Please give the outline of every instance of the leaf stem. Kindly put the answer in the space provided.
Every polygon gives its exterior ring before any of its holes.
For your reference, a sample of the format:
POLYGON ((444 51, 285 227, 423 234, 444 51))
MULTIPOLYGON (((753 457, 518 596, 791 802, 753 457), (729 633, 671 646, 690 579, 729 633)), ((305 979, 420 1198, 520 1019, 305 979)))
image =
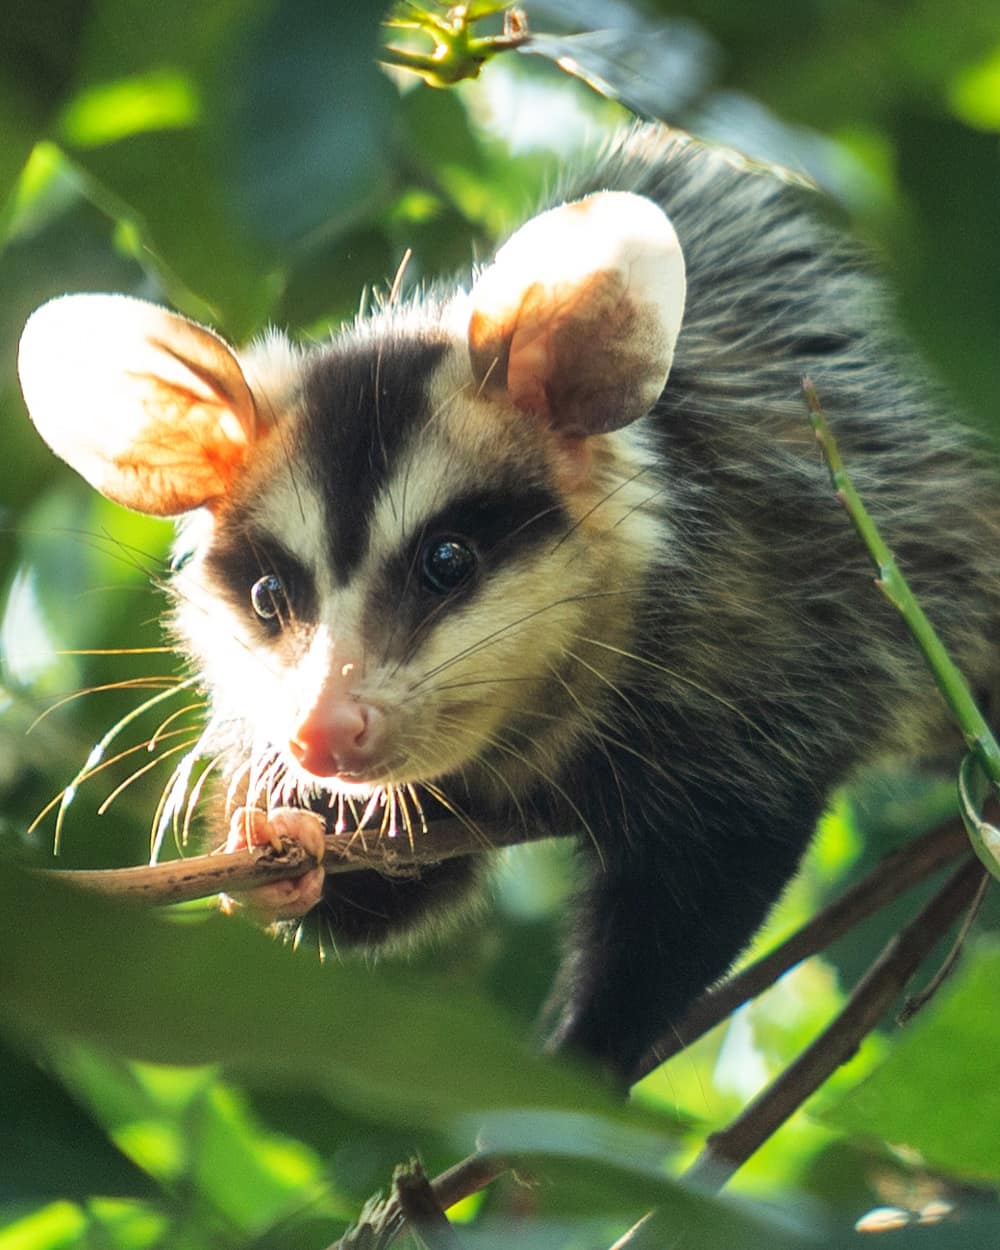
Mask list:
POLYGON ((430 86, 444 87, 478 77, 484 63, 497 54, 516 49, 530 41, 525 14, 517 6, 491 5, 483 9, 467 4, 458 4, 451 7, 444 19, 414 3, 406 2, 404 7, 410 16, 406 18, 392 14, 382 24, 390 29, 414 31, 430 38, 434 46, 430 54, 386 44, 381 50, 380 59, 384 64, 416 73, 430 86), (472 32, 473 24, 483 17, 503 11, 504 29, 501 35, 476 37, 472 32))
MULTIPOLYGON (((813 428, 826 460, 835 491, 863 541, 878 572, 876 585, 899 612, 923 655, 968 745, 996 790, 1000 794, 1000 746, 977 705, 967 681, 952 659, 900 570, 891 549, 882 537, 853 484, 825 418, 817 391, 810 378, 805 378, 803 386, 813 428)), ((970 836, 977 854, 991 875, 1000 879, 1000 865, 980 837, 970 836)))

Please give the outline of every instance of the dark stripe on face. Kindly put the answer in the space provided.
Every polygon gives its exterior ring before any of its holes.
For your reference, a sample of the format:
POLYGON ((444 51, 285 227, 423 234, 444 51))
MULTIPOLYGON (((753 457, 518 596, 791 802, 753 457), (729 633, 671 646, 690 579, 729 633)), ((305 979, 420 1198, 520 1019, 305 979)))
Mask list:
POLYGON ((256 623, 266 632, 274 632, 275 628, 290 621, 313 623, 316 617, 317 603, 313 575, 297 558, 271 536, 238 527, 226 527, 205 557, 206 571, 236 613, 256 623), (278 577, 288 606, 281 614, 286 619, 277 619, 270 624, 259 619, 254 609, 252 598, 253 586, 262 578, 271 575, 278 577))
POLYGON ((325 506, 330 547, 329 556, 335 580, 344 584, 363 558, 366 537, 376 499, 406 441, 429 420, 427 385, 446 348, 444 341, 386 334, 377 343, 335 343, 315 359, 307 375, 303 392, 302 444, 325 506))
POLYGON ((428 630, 450 609, 470 602, 499 570, 545 544, 554 544, 569 526, 569 519, 557 495, 543 485, 512 484, 468 493, 452 500, 417 531, 402 549, 385 563, 365 605, 365 636, 376 637, 391 623, 392 650, 406 654, 422 641, 428 630), (424 550, 445 539, 463 540, 475 551, 477 561, 474 573, 455 590, 443 594, 428 585, 423 575, 424 550))

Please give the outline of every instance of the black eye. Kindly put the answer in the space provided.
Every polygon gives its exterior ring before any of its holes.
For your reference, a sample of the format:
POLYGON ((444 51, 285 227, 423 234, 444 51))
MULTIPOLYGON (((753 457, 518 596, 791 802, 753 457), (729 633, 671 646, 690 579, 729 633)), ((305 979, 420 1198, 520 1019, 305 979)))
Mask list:
POLYGON ((445 594, 456 589, 469 579, 475 571, 478 563, 476 552, 468 542, 458 538, 435 536, 424 542, 421 554, 421 574, 424 587, 435 594, 445 594))
POLYGON ((195 552, 191 549, 186 550, 179 550, 174 553, 171 559, 169 567, 171 573, 178 573, 193 559, 195 552))
POLYGON ((288 615, 288 607, 287 594, 280 578, 274 574, 267 574, 253 584, 250 593, 251 603, 254 611, 261 620, 268 623, 279 621, 288 615))

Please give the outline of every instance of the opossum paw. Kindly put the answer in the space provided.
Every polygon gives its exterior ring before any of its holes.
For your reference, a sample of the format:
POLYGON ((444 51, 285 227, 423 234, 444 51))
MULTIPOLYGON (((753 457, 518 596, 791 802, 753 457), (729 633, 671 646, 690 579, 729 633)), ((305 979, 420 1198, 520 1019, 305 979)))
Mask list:
MULTIPOLYGON (((321 818, 310 812, 294 808, 276 809, 268 813, 254 809, 242 808, 233 813, 225 848, 228 852, 270 845, 280 850, 285 841, 298 842, 313 858, 322 859, 325 847, 325 827, 321 818)), ((221 895, 222 908, 228 912, 241 905, 250 909, 264 922, 302 916, 318 904, 322 896, 325 874, 323 867, 315 867, 296 878, 272 882, 234 895, 221 895)))

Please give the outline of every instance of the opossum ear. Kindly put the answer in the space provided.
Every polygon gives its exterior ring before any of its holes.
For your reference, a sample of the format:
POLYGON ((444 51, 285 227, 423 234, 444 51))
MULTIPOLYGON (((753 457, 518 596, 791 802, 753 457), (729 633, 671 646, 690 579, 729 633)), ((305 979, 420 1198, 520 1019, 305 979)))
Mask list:
POLYGON ((155 515, 174 515, 223 498, 245 462, 258 430, 254 401, 234 352, 214 332, 153 304, 123 296, 86 294, 63 296, 44 305, 31 316, 21 336, 18 365, 22 390, 33 422, 50 447, 105 496, 129 508, 155 515))
POLYGON ((665 387, 683 314, 686 289, 684 259, 670 219, 650 200, 627 192, 601 192, 548 211, 529 221, 504 245, 473 287, 468 346, 476 379, 486 391, 504 390, 513 404, 569 435, 590 435, 620 428, 648 412, 665 387))

